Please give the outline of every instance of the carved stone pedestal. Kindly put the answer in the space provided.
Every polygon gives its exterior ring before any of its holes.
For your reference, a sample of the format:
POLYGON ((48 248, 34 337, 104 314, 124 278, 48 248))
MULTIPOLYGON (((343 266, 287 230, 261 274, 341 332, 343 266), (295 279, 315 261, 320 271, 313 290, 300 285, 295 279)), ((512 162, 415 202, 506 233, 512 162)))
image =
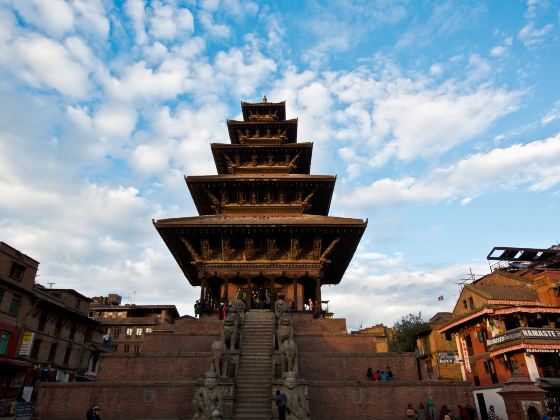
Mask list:
POLYGON ((514 375, 506 382, 501 391, 498 392, 504 400, 508 417, 509 420, 539 420, 546 412, 546 407, 544 403, 544 396, 546 392, 529 379, 522 376, 514 375))

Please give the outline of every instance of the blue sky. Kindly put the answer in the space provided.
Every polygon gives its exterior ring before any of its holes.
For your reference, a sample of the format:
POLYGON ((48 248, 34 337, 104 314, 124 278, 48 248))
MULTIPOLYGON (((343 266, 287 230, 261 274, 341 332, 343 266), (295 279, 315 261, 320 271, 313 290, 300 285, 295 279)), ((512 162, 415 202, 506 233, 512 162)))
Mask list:
POLYGON ((0 9, 0 239, 41 262, 38 281, 76 289, 89 296, 116 292, 140 303, 176 303, 182 314, 190 313, 198 291, 190 287, 152 225, 150 219, 196 215, 182 175, 215 174, 209 142, 227 142, 226 119, 240 118, 240 101, 258 101, 265 93, 271 101, 286 101, 288 117, 299 117, 299 141, 314 141, 312 174, 338 174, 331 215, 369 218, 369 227, 341 285, 323 291, 337 317, 347 317, 349 329, 381 322, 390 325, 406 313, 421 311, 426 317, 452 308, 469 268, 478 275, 488 273, 487 254, 493 246, 547 247, 560 242, 558 224, 560 171, 560 13, 557 1, 433 2, 400 1, 258 2, 230 0, 168 2, 69 0, 3 0, 0 9))

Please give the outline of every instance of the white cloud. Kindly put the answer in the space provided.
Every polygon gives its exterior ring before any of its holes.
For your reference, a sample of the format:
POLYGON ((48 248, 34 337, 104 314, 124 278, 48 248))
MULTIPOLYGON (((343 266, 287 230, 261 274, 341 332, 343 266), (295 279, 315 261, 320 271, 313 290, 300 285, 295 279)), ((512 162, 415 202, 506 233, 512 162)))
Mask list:
POLYGON ((519 38, 527 48, 533 48, 539 46, 543 44, 548 34, 552 32, 554 25, 552 24, 547 24, 540 28, 537 28, 533 22, 529 22, 521 29, 518 35, 519 38))
POLYGON ((548 124, 556 120, 560 119, 560 101, 557 101, 554 105, 552 109, 545 114, 541 119, 541 123, 544 125, 548 124))
POLYGON ((185 60, 178 58, 166 58, 157 69, 153 69, 147 66, 145 62, 141 61, 133 64, 124 69, 121 79, 111 78, 107 83, 107 89, 109 94, 117 99, 126 101, 143 100, 149 100, 169 98, 173 98, 185 91, 185 87, 186 79, 190 72, 185 60))
POLYGON ((162 144, 154 145, 142 144, 135 148, 132 154, 132 161, 135 168, 142 172, 156 174, 164 172, 167 168, 169 159, 172 152, 171 148, 166 145, 160 145, 162 144))
POLYGON ((560 154, 560 134, 545 140, 524 144, 518 144, 505 148, 497 148, 484 153, 476 154, 459 161, 452 165, 433 169, 422 178, 406 177, 395 179, 385 178, 374 182, 367 186, 356 187, 338 199, 345 208, 366 206, 373 207, 382 207, 391 205, 417 203, 432 203, 450 199, 462 199, 465 205, 475 196, 486 193, 492 189, 528 188, 533 191, 544 191, 560 184, 560 164, 557 158, 560 154))
POLYGON ((388 138, 389 142, 384 146, 374 164, 379 165, 384 163, 389 156, 396 155, 399 159, 407 161, 420 157, 437 156, 483 132, 497 119, 515 110, 518 105, 519 93, 481 87, 471 93, 460 93, 454 85, 445 85, 436 90, 410 89, 405 86, 401 89, 388 92, 388 96, 378 101, 373 117, 375 128, 375 136, 379 138, 388 138))
POLYGON ((341 284, 333 288, 323 288, 322 297, 330 301, 328 306, 340 317, 347 318, 347 327, 351 330, 357 330, 361 324, 365 327, 381 322, 390 327, 405 314, 422 312, 424 317, 428 318, 440 311, 451 311, 455 303, 460 290, 456 283, 464 278, 470 266, 477 273, 485 273, 489 269, 482 263, 458 264, 424 267, 403 267, 403 264, 395 264, 380 273, 374 261, 370 263, 363 261, 354 261, 347 271, 341 284), (443 302, 436 299, 441 295, 445 296, 443 302))
POLYGON ((72 0, 71 3, 76 13, 76 25, 79 29, 82 32, 94 34, 104 40, 108 38, 110 27, 109 22, 107 18, 103 4, 100 0, 72 0))
POLYGON ((430 74, 437 76, 441 75, 443 73, 443 69, 441 65, 439 64, 433 64, 430 68, 430 74))
POLYGON ((72 30, 75 22, 74 18, 74 14, 69 4, 63 0, 49 0, 48 2, 43 0, 33 0, 23 1, 13 0, 13 5, 21 16, 27 21, 46 31, 49 35, 60 36, 72 30))
POLYGON ((126 13, 132 21, 132 25, 135 32, 135 40, 138 45, 144 45, 147 41, 147 35, 145 29, 145 11, 144 0, 127 0, 124 8, 126 13))
POLYGON ((13 45, 13 53, 17 61, 14 65, 19 67, 22 77, 33 86, 41 88, 53 88, 65 95, 75 98, 83 98, 87 96, 89 89, 88 71, 78 63, 64 47, 55 41, 41 36, 32 35, 25 38, 18 38, 13 45))
POLYGON ((152 14, 150 18, 150 33, 154 38, 162 40, 173 40, 180 35, 190 35, 194 30, 194 19, 191 12, 186 8, 181 8, 175 7, 170 4, 163 4, 157 1, 152 6, 152 14))
MULTIPOLYGON (((256 88, 264 81, 271 77, 277 67, 274 61, 255 50, 231 48, 227 51, 220 51, 216 56, 214 66, 214 83, 224 86, 230 87, 233 91, 234 95, 245 97, 254 93, 256 88)), ((207 89, 212 86, 204 86, 204 89, 207 89)))
POLYGON ((137 115, 134 109, 129 106, 109 103, 110 104, 104 104, 95 114, 93 121, 95 127, 104 139, 116 137, 125 138, 129 137, 135 127, 137 115))
POLYGON ((508 51, 508 50, 505 46, 499 45, 494 47, 490 50, 490 54, 495 57, 502 57, 506 55, 508 51))
POLYGON ((213 18, 212 14, 205 11, 200 11, 198 15, 198 19, 205 30, 211 37, 220 38, 227 38, 231 36, 231 29, 228 25, 216 23, 213 18))

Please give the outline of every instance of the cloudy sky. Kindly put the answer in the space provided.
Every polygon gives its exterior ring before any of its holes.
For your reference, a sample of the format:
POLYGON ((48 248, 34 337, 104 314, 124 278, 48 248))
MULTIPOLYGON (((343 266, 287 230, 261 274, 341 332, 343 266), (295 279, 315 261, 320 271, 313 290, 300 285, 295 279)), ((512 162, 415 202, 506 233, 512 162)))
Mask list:
POLYGON ((558 217, 560 192, 560 13, 557 1, 466 2, 462 1, 358 1, 256 2, 236 0, 183 1, 1 0, 0 5, 0 239, 41 262, 38 282, 76 290, 91 296, 115 292, 127 297, 124 302, 176 304, 183 315, 191 312, 198 290, 191 288, 152 225, 151 219, 196 215, 182 175, 215 174, 209 142, 227 142, 226 118, 240 119, 240 101, 258 101, 265 93, 271 101, 286 101, 288 118, 299 117, 299 140, 315 142, 312 174, 338 174, 331 214, 369 219, 368 229, 342 283, 322 291, 337 316, 347 318, 349 328, 396 321, 405 313, 421 311, 427 317, 452 307, 466 273, 485 274, 489 269, 485 257, 493 246, 548 247, 560 241, 558 217))

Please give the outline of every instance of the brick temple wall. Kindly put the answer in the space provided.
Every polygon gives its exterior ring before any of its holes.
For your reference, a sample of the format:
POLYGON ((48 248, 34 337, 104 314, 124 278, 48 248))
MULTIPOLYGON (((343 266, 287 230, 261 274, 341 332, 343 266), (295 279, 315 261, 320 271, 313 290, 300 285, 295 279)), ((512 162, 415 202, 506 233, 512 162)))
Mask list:
POLYGON ((159 354, 154 356, 132 355, 128 355, 122 354, 109 356, 103 360, 101 369, 97 377, 98 381, 118 381, 124 378, 133 378, 136 380, 168 381, 195 380, 210 368, 210 352, 193 352, 191 353, 181 353, 159 354))
POLYGON ((366 373, 369 366, 374 370, 385 370, 390 367, 394 376, 394 381, 413 381, 418 379, 415 354, 411 353, 332 353, 310 352, 301 352, 299 356, 299 375, 306 380, 313 381, 321 380, 326 381, 340 380, 343 381, 361 381, 366 379, 366 373))
MULTIPOLYGON (((439 410, 442 403, 454 407, 458 404, 472 403, 472 392, 470 386, 462 382, 442 381, 419 381, 414 353, 377 353, 369 337, 346 334, 346 320, 313 320, 310 314, 293 314, 293 322, 299 350, 299 376, 309 383, 310 408, 313 420, 386 419, 402 418, 406 406, 409 402, 415 406, 432 396, 439 410), (395 380, 382 383, 365 380, 367 368, 385 370, 387 366, 391 367, 395 380)), ((142 354, 111 354, 102 359, 98 381, 90 383, 44 383, 40 385, 37 412, 39 419, 58 419, 62 420, 82 418, 88 408, 96 404, 102 408, 101 416, 104 420, 151 419, 191 419, 192 413, 191 402, 194 396, 197 378, 209 368, 210 359, 209 352, 211 342, 219 337, 219 324, 216 317, 205 317, 202 321, 190 319, 180 320, 172 327, 157 331, 146 338, 142 354)))
POLYGON ((195 381, 170 381, 162 382, 133 380, 135 381, 77 383, 41 383, 38 393, 38 399, 40 403, 36 411, 36 416, 40 419, 73 420, 85 418, 86 410, 97 404, 101 410, 100 415, 103 420, 145 419, 190 419, 193 414, 191 406, 191 402, 194 396, 196 385, 195 381))
POLYGON ((416 408, 421 401, 426 407, 426 402, 429 397, 433 399, 438 417, 441 406, 445 404, 453 409, 459 404, 464 405, 468 403, 474 404, 472 397, 472 389, 469 384, 462 382, 434 381, 397 381, 384 383, 367 381, 310 381, 309 386, 310 407, 312 418, 316 420, 367 420, 391 420, 403 418, 407 404, 411 403, 416 408))

